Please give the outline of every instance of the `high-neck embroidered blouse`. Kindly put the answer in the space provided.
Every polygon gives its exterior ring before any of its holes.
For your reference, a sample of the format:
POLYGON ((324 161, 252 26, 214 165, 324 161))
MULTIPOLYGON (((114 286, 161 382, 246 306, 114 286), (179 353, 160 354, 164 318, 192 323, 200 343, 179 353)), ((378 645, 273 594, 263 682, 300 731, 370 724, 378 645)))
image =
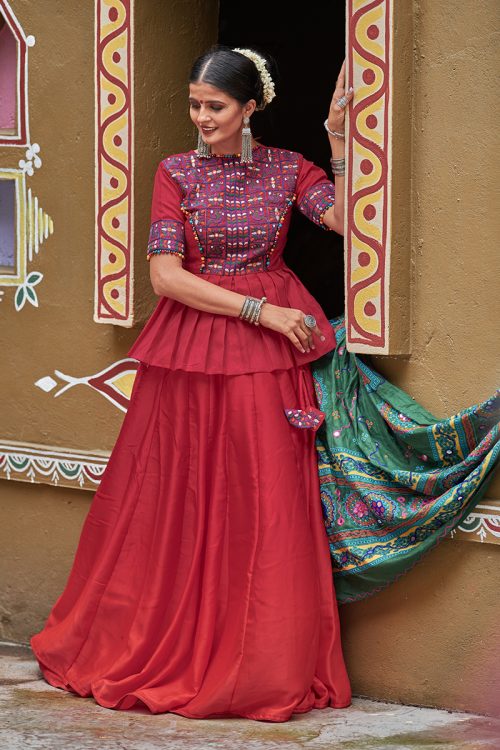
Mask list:
POLYGON ((297 152, 258 144, 253 150, 253 163, 242 163, 239 155, 213 155, 207 158, 199 157, 195 150, 169 156, 159 163, 154 180, 150 231, 146 257, 165 253, 179 256, 185 269, 211 282, 245 295, 264 296, 273 304, 297 308, 314 315, 326 338, 325 343, 315 339, 316 349, 302 353, 282 334, 230 316, 201 311, 170 298, 162 297, 128 355, 146 363, 191 371, 232 374, 288 368, 314 360, 336 346, 333 331, 320 306, 282 258, 293 205, 318 226, 330 230, 323 220, 324 213, 335 201, 335 186, 323 170, 297 152))

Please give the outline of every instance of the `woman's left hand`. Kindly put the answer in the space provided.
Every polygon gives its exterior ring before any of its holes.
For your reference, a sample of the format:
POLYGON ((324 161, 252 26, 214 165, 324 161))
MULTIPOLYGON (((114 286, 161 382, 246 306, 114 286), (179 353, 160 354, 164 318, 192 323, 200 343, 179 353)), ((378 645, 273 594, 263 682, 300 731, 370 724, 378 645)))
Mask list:
POLYGON ((336 82, 336 87, 331 100, 328 118, 328 127, 333 131, 340 132, 344 132, 345 124, 345 110, 354 96, 354 91, 352 87, 345 93, 345 58, 336 82), (337 104, 337 100, 344 94, 348 102, 345 108, 341 107, 337 104))

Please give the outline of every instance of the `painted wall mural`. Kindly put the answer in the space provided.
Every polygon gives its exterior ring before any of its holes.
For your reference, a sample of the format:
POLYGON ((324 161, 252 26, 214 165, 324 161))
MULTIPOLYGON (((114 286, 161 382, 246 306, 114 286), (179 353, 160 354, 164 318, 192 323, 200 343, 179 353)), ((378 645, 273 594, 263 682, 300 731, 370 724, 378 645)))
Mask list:
POLYGON ((37 483, 41 483, 82 489, 95 490, 98 485, 106 467, 109 453, 93 453, 74 450, 67 451, 54 447, 25 443, 0 443, 0 478, 37 483))
MULTIPOLYGON (((13 298, 15 309, 18 313, 27 302, 38 308, 39 302, 35 286, 43 280, 43 273, 36 271, 28 271, 28 266, 35 258, 44 242, 54 230, 53 220, 39 205, 37 198, 26 185, 26 170, 4 169, 0 168, 0 287, 13 287, 15 291, 13 298)), ((3 293, 0 300, 4 299, 3 293)))
POLYGON ((126 412, 139 362, 130 358, 125 358, 113 363, 98 373, 88 376, 76 377, 65 374, 58 370, 54 370, 57 380, 49 374, 35 381, 35 385, 47 393, 53 392, 53 397, 58 397, 76 385, 86 385, 98 392, 120 410, 126 412))
POLYGON ((347 51, 348 86, 353 86, 356 93, 347 123, 347 191, 345 247, 346 325, 348 347, 351 351, 381 353, 388 353, 388 308, 390 248, 391 149, 392 69, 392 0, 347 0, 347 51))
POLYGON ((0 145, 24 149, 24 158, 19 159, 17 168, 0 167, 0 289, 0 301, 5 300, 5 287, 14 288, 13 303, 17 313, 28 303, 37 308, 39 303, 36 287, 43 279, 43 274, 35 270, 29 271, 28 266, 35 258, 44 242, 54 230, 53 220, 39 205, 38 199, 27 185, 27 181, 42 165, 39 143, 30 143, 28 84, 28 48, 35 45, 35 36, 25 34, 7 0, 0 0, 0 64, 2 72, 0 79, 0 145))
POLYGON ((472 541, 488 542, 498 544, 500 544, 500 501, 485 499, 482 503, 478 504, 472 513, 468 515, 460 525, 450 533, 451 538, 456 538, 461 539, 468 538, 472 541))
POLYGON ((95 0, 95 40, 96 154, 96 240, 94 322, 113 323, 129 327, 133 324, 133 70, 133 0, 95 0))

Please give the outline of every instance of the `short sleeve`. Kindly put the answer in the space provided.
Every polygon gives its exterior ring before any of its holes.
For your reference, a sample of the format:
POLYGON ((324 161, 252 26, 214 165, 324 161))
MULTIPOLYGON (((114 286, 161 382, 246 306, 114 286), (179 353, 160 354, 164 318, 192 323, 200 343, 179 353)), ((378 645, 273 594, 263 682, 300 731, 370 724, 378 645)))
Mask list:
POLYGON ((185 254, 185 243, 184 224, 185 218, 181 208, 182 194, 180 187, 170 174, 161 161, 157 169, 154 180, 151 214, 151 223, 147 251, 148 262, 153 254, 166 253, 176 254, 184 259, 185 254))
POLYGON ((303 214, 317 225, 326 230, 333 231, 323 220, 324 213, 335 203, 335 184, 328 177, 323 169, 301 155, 296 186, 296 206, 303 214))

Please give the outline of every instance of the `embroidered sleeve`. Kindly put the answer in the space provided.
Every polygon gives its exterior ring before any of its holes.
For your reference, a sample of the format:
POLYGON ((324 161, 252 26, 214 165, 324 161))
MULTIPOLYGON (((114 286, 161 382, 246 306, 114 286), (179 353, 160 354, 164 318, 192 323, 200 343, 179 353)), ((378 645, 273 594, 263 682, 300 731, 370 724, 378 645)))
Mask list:
POLYGON ((323 217, 327 209, 334 205, 335 201, 335 184, 328 177, 325 171, 317 165, 301 156, 296 186, 297 203, 297 207, 303 214, 317 225, 326 230, 333 231, 333 229, 324 223, 323 217))
POLYGON ((175 181, 162 162, 160 163, 155 174, 151 212, 151 223, 147 251, 147 260, 149 261, 153 254, 170 253, 184 258, 185 252, 184 215, 181 208, 182 193, 180 187, 175 181))

